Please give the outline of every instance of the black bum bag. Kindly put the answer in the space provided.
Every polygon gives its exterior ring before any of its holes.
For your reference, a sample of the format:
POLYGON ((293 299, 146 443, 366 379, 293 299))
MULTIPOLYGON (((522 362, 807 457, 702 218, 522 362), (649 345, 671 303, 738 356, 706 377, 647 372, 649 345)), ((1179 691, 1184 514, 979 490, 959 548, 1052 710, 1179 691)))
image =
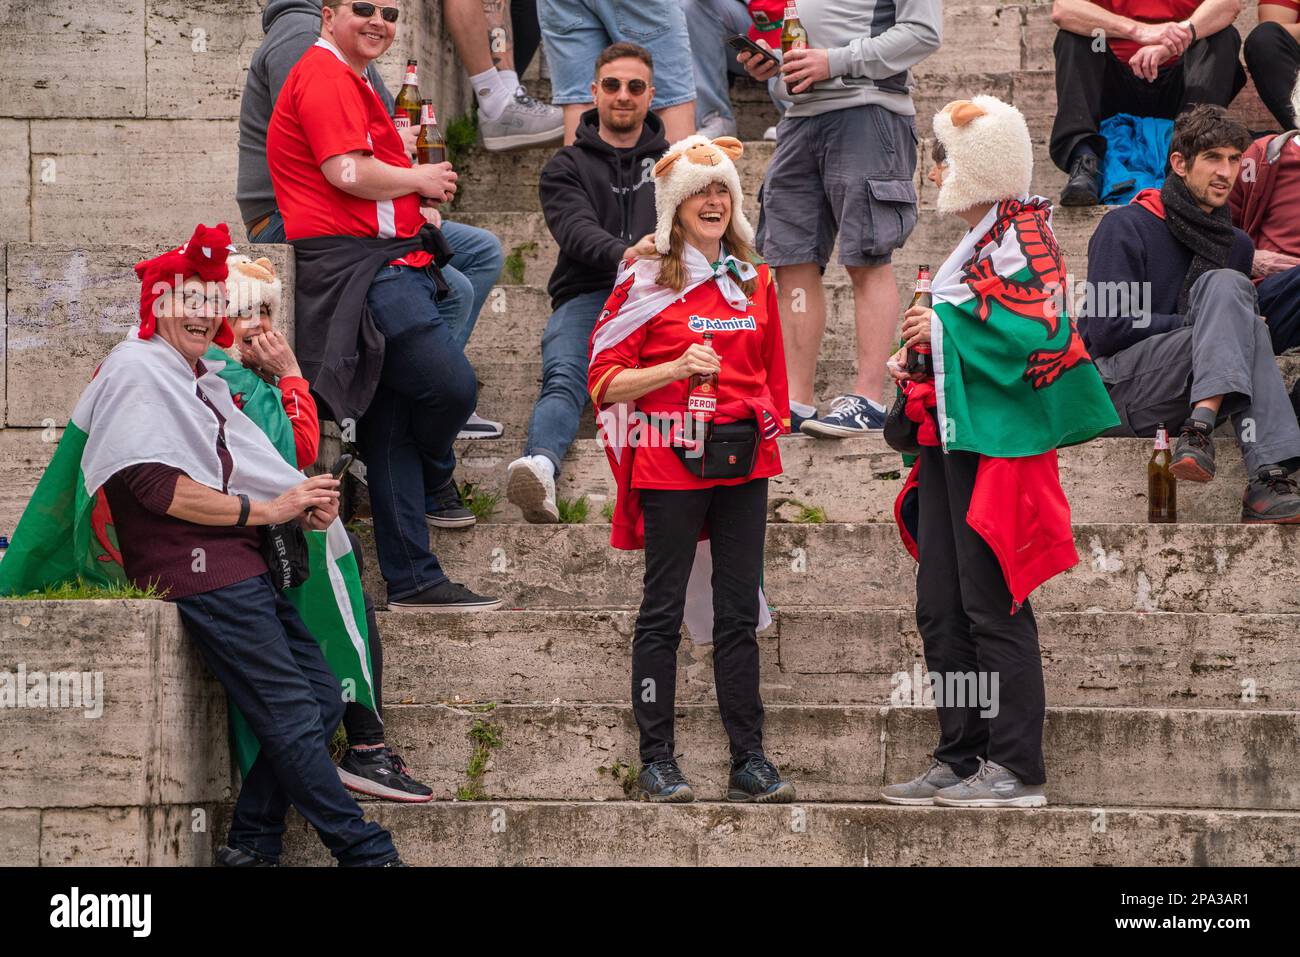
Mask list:
POLYGON ((708 423, 703 441, 703 454, 692 454, 695 450, 676 445, 671 446, 690 474, 705 479, 726 479, 747 477, 753 470, 756 460, 758 444, 758 433, 756 423, 752 420, 720 424, 708 423))

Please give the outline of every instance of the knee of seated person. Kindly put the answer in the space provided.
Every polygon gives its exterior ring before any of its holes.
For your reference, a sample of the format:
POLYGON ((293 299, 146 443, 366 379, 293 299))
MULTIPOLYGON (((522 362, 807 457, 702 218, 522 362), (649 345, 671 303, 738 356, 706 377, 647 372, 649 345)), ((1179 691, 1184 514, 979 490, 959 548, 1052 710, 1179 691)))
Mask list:
POLYGON ((1234 269, 1221 268, 1207 271, 1196 280, 1190 291, 1190 302, 1193 308, 1202 303, 1206 296, 1234 298, 1249 306, 1248 312, 1254 317, 1255 292, 1254 286, 1246 275, 1234 269))
POLYGON ((1290 36, 1281 23, 1269 21, 1259 23, 1248 35, 1244 44, 1244 49, 1247 60, 1251 59, 1258 54, 1270 51, 1280 36, 1290 36))

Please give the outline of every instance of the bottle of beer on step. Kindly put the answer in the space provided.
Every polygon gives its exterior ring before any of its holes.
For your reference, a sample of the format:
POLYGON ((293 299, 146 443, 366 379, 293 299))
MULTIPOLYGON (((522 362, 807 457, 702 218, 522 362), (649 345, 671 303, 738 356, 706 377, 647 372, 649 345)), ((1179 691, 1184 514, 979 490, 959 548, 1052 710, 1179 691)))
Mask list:
POLYGON ((1147 467, 1148 477, 1148 523, 1176 523, 1176 480, 1170 471, 1172 456, 1168 434, 1164 423, 1160 423, 1157 428, 1153 451, 1147 467))
MULTIPOLYGON (((688 379, 688 413, 696 420, 697 424, 706 424, 711 422, 716 412, 718 381, 717 373, 695 373, 688 379)), ((706 330, 703 334, 703 344, 712 348, 713 333, 706 330)))
MULTIPOLYGON (((445 162, 446 157, 445 140, 437 124, 434 106, 432 99, 423 99, 419 116, 420 124, 416 152, 418 164, 433 164, 445 162)), ((422 198, 421 204, 425 206, 436 205, 434 200, 422 198)))
POLYGON ((403 84, 395 100, 394 117, 395 124, 399 129, 406 128, 419 123, 422 99, 419 90, 418 81, 417 60, 408 58, 403 84))
MULTIPOLYGON (((916 344, 908 349, 905 367, 907 372, 927 376, 933 376, 933 366, 930 342, 916 344)), ((932 308, 931 282, 930 267, 926 265, 919 265, 914 296, 909 305, 909 309, 917 306, 932 308)))

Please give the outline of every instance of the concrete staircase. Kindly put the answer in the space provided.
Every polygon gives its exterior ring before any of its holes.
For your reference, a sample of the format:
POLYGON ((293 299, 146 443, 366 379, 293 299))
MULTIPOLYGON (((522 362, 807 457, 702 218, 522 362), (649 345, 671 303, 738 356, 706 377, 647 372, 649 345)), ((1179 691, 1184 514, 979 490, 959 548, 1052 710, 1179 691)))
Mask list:
MULTIPOLYGON (((897 808, 875 802, 880 786, 923 770, 936 735, 933 709, 897 704, 900 684, 926 671, 913 615, 914 569, 891 524, 902 464, 877 438, 826 444, 798 436, 781 439, 786 474, 773 483, 764 575, 775 623, 759 637, 768 752, 798 784, 800 802, 790 808, 723 805, 727 748, 715 707, 710 651, 684 643, 679 655, 678 750, 702 800, 691 807, 657 807, 623 800, 636 769, 636 731, 628 701, 630 643, 640 596, 641 555, 611 550, 602 510, 614 491, 588 414, 561 481, 560 496, 591 503, 585 525, 528 526, 504 499, 491 519, 466 532, 431 531, 431 543, 455 578, 506 599, 507 611, 433 617, 382 613, 389 738, 438 798, 423 807, 366 803, 412 864, 1295 864, 1300 844, 1300 600, 1290 587, 1300 550, 1292 529, 1238 526, 1241 458, 1225 443, 1215 484, 1180 488, 1180 526, 1145 525, 1145 441, 1104 439, 1061 453, 1081 563, 1035 593, 1049 701, 1046 740, 1051 808, 1033 812, 897 808), (790 522, 799 504, 824 509, 825 523, 790 522)), ((92 721, 69 709, 0 712, 0 775, 19 784, 0 793, 0 859, 23 863, 206 863, 223 834, 230 793, 222 695, 186 643, 170 606, 148 602, 6 604, 0 617, 0 669, 104 671, 105 717, 92 721)), ((137 291, 128 267, 151 247, 86 245, 110 238, 154 245, 230 206, 234 139, 194 163, 195 183, 176 184, 164 170, 162 144, 168 135, 228 136, 238 97, 205 95, 198 118, 185 106, 166 107, 165 48, 193 31, 179 4, 139 0, 150 43, 137 68, 157 78, 144 92, 94 77, 95 95, 119 112, 93 124, 95 150, 121 157, 134 136, 152 144, 131 160, 139 176, 65 181, 56 204, 38 178, 56 127, 35 104, 20 114, 0 98, 0 124, 27 126, 30 214, 7 247, 6 428, 0 432, 0 531, 12 528, 94 363, 130 325, 137 291), (177 204, 124 232, 125 206, 149 190, 177 204)), ((545 286, 556 252, 539 210, 535 182, 549 150, 500 155, 475 152, 460 165, 462 190, 450 217, 494 230, 511 261, 468 346, 481 382, 479 410, 507 424, 505 439, 461 443, 458 479, 501 494, 506 464, 519 453, 540 378, 539 340, 550 308, 545 286)), ((1049 4, 946 4, 945 48, 917 71, 918 133, 947 100, 991 91, 1025 111, 1036 143, 1036 190, 1054 197, 1063 180, 1045 156, 1054 102, 1049 4)), ((853 346, 851 299, 842 268, 827 270, 831 308, 817 394, 827 397, 851 381, 853 346)), ((963 227, 938 215, 920 169, 921 224, 896 259, 899 287, 909 291, 917 262, 941 263, 963 227)), ((751 214, 771 145, 757 140, 775 114, 757 86, 741 82, 733 91, 746 152, 741 164, 751 214)), ((1087 240, 1101 211, 1058 210, 1057 230, 1071 273, 1085 273, 1087 240)), ((309 827, 294 817, 285 858, 298 864, 329 861, 309 827)), ((255 45, 256 2, 205 3, 243 18, 242 63, 255 45)), ((418 16, 422 59, 448 63, 426 12, 418 16)), ((7 52, 33 78, 49 66, 11 45, 7 52)), ((1251 118, 1260 112, 1248 89, 1234 109, 1251 118)), ((292 277, 288 250, 268 250, 292 277)), ((358 530, 376 569, 369 528, 358 530)))

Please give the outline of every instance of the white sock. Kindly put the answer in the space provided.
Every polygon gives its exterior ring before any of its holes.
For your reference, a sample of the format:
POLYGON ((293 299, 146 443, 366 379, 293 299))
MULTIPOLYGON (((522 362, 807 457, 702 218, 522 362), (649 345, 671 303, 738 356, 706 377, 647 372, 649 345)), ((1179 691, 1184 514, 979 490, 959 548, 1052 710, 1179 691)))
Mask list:
POLYGON ((480 110, 486 119, 493 121, 499 118, 513 98, 514 88, 507 90, 500 78, 500 72, 493 67, 485 72, 470 77, 480 110))
POLYGON ((499 77, 508 90, 512 97, 516 91, 521 85, 517 72, 513 70, 508 70, 498 69, 498 73, 499 77))
POLYGON ((790 399, 789 405, 791 410, 797 414, 805 418, 815 416, 816 412, 816 405, 806 405, 790 399))
POLYGON ((864 397, 870 407, 879 412, 886 412, 886 406, 874 400, 864 397))

